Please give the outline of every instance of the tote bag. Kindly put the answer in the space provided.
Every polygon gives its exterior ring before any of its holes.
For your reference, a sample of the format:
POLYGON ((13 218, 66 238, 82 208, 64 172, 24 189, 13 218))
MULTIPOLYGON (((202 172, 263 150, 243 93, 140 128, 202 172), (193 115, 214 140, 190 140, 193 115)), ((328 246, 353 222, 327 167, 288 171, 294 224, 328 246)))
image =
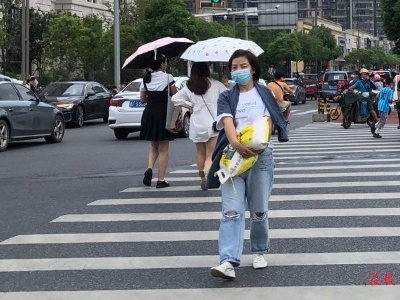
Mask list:
POLYGON ((171 99, 170 89, 169 78, 167 74, 167 76, 168 96, 166 122, 166 130, 167 130, 173 133, 179 133, 183 128, 183 115, 181 106, 174 106, 174 104, 171 99))

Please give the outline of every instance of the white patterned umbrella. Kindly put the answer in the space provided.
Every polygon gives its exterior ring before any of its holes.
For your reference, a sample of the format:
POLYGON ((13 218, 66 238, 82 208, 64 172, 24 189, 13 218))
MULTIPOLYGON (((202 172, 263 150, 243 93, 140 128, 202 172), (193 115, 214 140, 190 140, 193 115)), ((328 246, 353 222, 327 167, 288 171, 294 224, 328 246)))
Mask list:
POLYGON ((233 52, 239 49, 248 50, 257 56, 264 52, 261 47, 252 41, 244 40, 235 38, 225 37, 220 37, 197 42, 196 44, 192 45, 186 49, 184 53, 179 57, 183 59, 196 62, 228 62, 233 52))

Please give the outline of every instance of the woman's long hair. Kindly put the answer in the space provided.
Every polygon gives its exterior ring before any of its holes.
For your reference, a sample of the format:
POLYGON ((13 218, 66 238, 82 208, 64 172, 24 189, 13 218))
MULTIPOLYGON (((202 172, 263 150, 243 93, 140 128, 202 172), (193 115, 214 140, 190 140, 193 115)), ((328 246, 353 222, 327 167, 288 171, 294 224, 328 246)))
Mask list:
POLYGON ((150 70, 148 70, 143 79, 144 83, 150 83, 151 81, 151 72, 157 70, 161 67, 161 64, 167 61, 167 57, 165 55, 158 53, 157 54, 156 59, 151 62, 150 67, 149 65, 150 70))
POLYGON ((205 62, 195 62, 192 66, 191 70, 191 74, 189 79, 187 83, 187 88, 192 92, 197 95, 202 95, 206 93, 210 86, 210 83, 208 79, 210 76, 210 70, 207 63, 205 62))

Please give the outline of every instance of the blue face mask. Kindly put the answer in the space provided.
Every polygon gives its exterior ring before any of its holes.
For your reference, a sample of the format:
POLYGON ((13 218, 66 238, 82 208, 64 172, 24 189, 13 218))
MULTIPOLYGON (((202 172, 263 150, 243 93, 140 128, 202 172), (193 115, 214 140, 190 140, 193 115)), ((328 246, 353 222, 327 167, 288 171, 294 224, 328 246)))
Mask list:
POLYGON ((240 85, 247 85, 250 81, 252 78, 251 70, 249 69, 241 69, 243 70, 239 70, 233 71, 231 73, 231 79, 240 85))

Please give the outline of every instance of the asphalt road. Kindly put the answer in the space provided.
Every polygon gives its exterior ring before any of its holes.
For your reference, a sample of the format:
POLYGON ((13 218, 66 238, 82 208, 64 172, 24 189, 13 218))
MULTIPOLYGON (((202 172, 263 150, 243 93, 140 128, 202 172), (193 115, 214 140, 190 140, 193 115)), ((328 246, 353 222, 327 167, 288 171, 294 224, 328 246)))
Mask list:
POLYGON ((228 292, 231 299, 249 299, 269 295, 269 299, 399 299, 400 267, 400 191, 398 183, 400 178, 400 131, 390 124, 382 132, 383 139, 373 139, 365 124, 356 124, 346 131, 336 123, 311 123, 311 116, 317 109, 315 100, 294 107, 289 127, 291 142, 284 144, 275 143, 276 175, 273 196, 270 203, 271 253, 268 257, 269 268, 256 272, 250 267, 249 244, 246 238, 243 266, 237 269, 237 280, 228 282, 209 277, 209 267, 218 264, 217 233, 220 207, 218 190, 202 192, 198 186, 195 167, 195 148, 189 139, 178 139, 171 143, 169 175, 171 188, 160 190, 142 187, 142 174, 147 164, 148 143, 138 139, 136 134, 131 134, 126 141, 118 141, 105 123, 89 122, 81 129, 68 128, 63 143, 49 146, 42 140, 13 143, 6 152, 0 154, 0 227, 0 299, 58 299, 204 299, 225 299, 228 292), (223 288, 236 288, 234 292, 223 288))

